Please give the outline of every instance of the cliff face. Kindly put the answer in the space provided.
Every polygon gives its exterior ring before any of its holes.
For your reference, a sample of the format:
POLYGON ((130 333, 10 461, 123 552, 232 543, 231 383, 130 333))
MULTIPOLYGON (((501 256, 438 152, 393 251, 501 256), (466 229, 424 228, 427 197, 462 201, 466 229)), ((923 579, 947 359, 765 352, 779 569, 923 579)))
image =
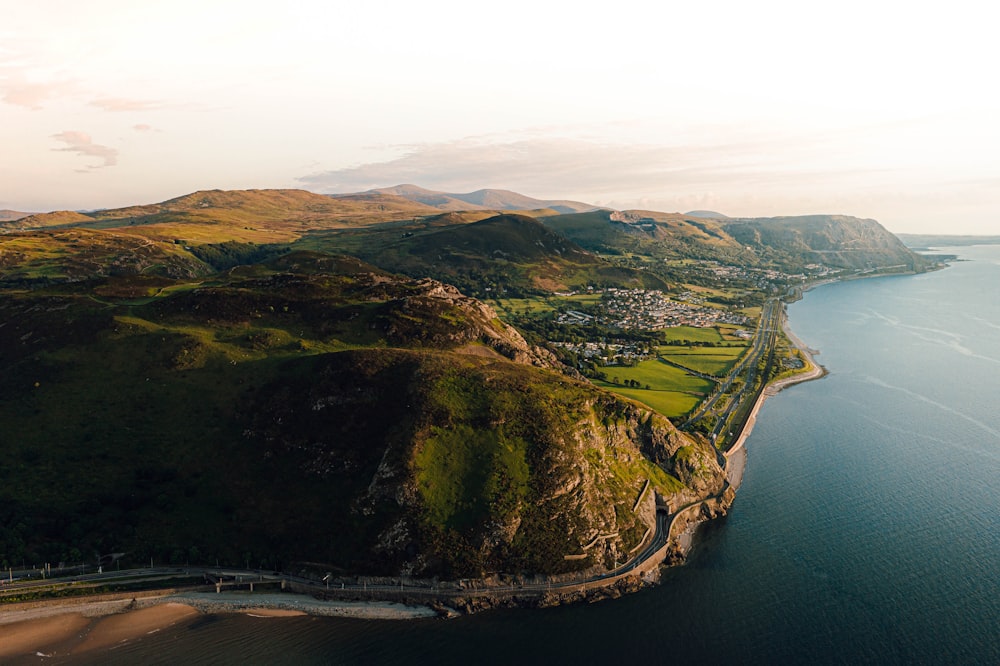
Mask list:
POLYGON ((710 447, 681 435, 666 419, 567 377, 504 360, 428 352, 394 350, 346 352, 318 360, 301 383, 282 378, 264 389, 254 404, 250 436, 262 457, 295 462, 301 472, 339 489, 352 488, 342 521, 364 520, 380 528, 369 531, 352 546, 384 572, 453 577, 502 572, 558 573, 588 567, 607 568, 626 560, 652 525, 651 497, 657 491, 676 507, 721 492, 725 478, 710 447), (645 502, 637 502, 648 478, 652 485, 645 502))
POLYGON ((838 215, 814 215, 810 216, 745 219, 722 222, 723 229, 740 243, 763 253, 769 252, 787 262, 804 264, 816 263, 838 268, 859 269, 890 267, 904 267, 909 270, 921 270, 929 267, 929 262, 905 247, 901 241, 874 220, 838 215))
MULTIPOLYGON (((680 434, 668 420, 571 377, 548 351, 531 346, 489 306, 433 279, 409 280, 361 272, 336 282, 337 299, 330 299, 331 278, 318 290, 315 279, 285 274, 245 283, 240 289, 270 295, 299 294, 299 303, 281 301, 265 307, 304 311, 321 331, 349 340, 343 319, 353 322, 356 337, 374 331, 386 348, 354 349, 283 364, 280 375, 254 396, 244 432, 262 460, 280 461, 290 475, 304 474, 321 487, 335 487, 340 498, 331 508, 333 530, 345 545, 329 551, 330 560, 363 562, 385 573, 455 576, 524 571, 554 573, 590 567, 610 567, 629 558, 655 520, 651 499, 656 491, 676 506, 721 492, 724 476, 711 447, 680 434), (642 502, 636 502, 648 479, 652 487, 642 502)), ((219 313, 209 301, 198 306, 219 313)))

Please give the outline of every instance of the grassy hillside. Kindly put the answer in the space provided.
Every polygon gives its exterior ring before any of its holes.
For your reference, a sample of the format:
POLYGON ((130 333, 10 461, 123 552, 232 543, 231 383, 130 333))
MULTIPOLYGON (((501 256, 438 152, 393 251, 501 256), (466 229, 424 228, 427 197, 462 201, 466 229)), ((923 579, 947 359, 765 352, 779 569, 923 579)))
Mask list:
POLYGON ((92 230, 114 230, 143 238, 148 241, 195 245, 233 241, 260 244, 289 243, 313 229, 347 228, 410 219, 416 216, 439 213, 436 209, 389 195, 355 195, 333 198, 300 190, 242 190, 230 191, 212 190, 197 192, 159 203, 99 211, 87 214, 65 211, 33 215, 5 225, 7 231, 77 228, 92 230))
MULTIPOLYGON (((214 191, 197 192, 160 203, 87 213, 63 212, 40 214, 7 224, 0 239, 0 283, 27 286, 128 274, 199 278, 237 265, 257 263, 291 250, 312 250, 340 254, 354 254, 391 271, 450 280, 472 293, 486 295, 490 290, 551 291, 592 283, 660 288, 663 284, 658 278, 606 263, 524 215, 496 215, 486 210, 447 212, 391 194, 377 192, 330 197, 297 190, 214 191)), ((553 214, 551 208, 533 211, 532 215, 553 214)))
POLYGON ((924 270, 931 264, 904 246, 902 242, 873 220, 836 215, 814 215, 809 216, 730 220, 724 222, 721 227, 740 243, 752 249, 773 263, 785 266, 790 270, 799 270, 807 264, 817 264, 846 269, 873 269, 889 267, 899 267, 905 270, 924 270))
POLYGON ((159 275, 169 277, 193 277, 210 273, 211 267, 180 245, 174 243, 156 242, 135 234, 116 231, 69 227, 65 228, 9 233, 0 236, 0 285, 28 286, 60 282, 72 282, 115 275, 140 274, 159 275))
POLYGON ((663 418, 559 372, 551 354, 532 348, 489 307, 435 281, 394 278, 352 258, 296 253, 195 281, 131 275, 0 294, 0 455, 0 564, 89 560, 108 552, 127 552, 126 561, 242 563, 289 568, 307 560, 335 572, 465 576, 497 571, 556 572, 578 567, 609 566, 636 545, 649 519, 630 510, 646 479, 677 503, 719 491, 723 478, 712 447, 681 435, 663 418), (566 560, 599 534, 613 534, 581 560, 566 560))
POLYGON ((262 261, 291 249, 291 245, 316 230, 343 229, 390 224, 427 214, 438 215, 438 210, 390 195, 350 196, 336 199, 299 190, 261 190, 227 191, 201 191, 156 204, 100 211, 86 214, 67 211, 35 215, 0 226, 0 283, 28 285, 85 280, 113 275, 138 274, 172 277, 201 277, 232 266, 262 261))
MULTIPOLYGON (((439 194, 404 185, 390 190, 328 197, 298 190, 201 191, 156 204, 87 213, 63 212, 35 215, 0 226, 0 282, 25 286, 126 274, 196 278, 235 266, 259 262, 295 249, 355 255, 386 270, 447 280, 478 296, 511 296, 569 290, 589 285, 663 289, 668 283, 721 285, 713 264, 801 273, 808 264, 843 270, 922 270, 930 264, 904 247, 874 221, 835 216, 751 220, 715 219, 650 211, 594 211, 554 215, 557 205, 504 191, 482 190, 442 204, 439 194), (552 204, 553 208, 532 210, 531 216, 516 214, 491 215, 484 205, 552 204), (460 200, 476 210, 441 212, 460 200)), ((746 273, 739 278, 747 288, 758 284, 760 278, 746 273)))
POLYGON ((858 270, 896 267, 902 270, 925 270, 930 264, 910 251, 895 237, 874 221, 844 216, 819 215, 813 216, 749 219, 711 219, 689 214, 661 213, 649 211, 595 211, 586 213, 542 218, 544 223, 589 250, 616 255, 642 255, 664 260, 700 259, 747 267, 772 268, 792 273, 802 272, 807 264, 816 264, 833 268, 858 270))
POLYGON ((350 253, 387 270, 415 276, 427 275, 454 284, 466 292, 480 296, 560 291, 592 284, 664 289, 665 283, 654 275, 612 264, 583 249, 533 218, 517 214, 503 214, 480 219, 480 213, 448 213, 405 225, 341 232, 324 232, 313 234, 299 245, 321 250, 350 253))
POLYGON ((756 259, 720 228, 718 222, 672 213, 662 213, 650 211, 626 211, 618 212, 602 210, 584 213, 542 218, 545 224, 590 250, 617 255, 635 254, 652 256, 658 259, 704 259, 732 263, 756 264, 756 259))

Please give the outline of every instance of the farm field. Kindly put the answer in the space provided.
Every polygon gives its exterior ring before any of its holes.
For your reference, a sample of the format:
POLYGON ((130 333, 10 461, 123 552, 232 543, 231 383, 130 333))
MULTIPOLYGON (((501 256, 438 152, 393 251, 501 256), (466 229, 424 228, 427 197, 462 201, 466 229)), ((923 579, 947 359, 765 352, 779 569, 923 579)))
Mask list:
POLYGON ((746 346, 734 347, 691 347, 663 346, 658 348, 659 356, 698 372, 718 377, 722 377, 732 369, 746 350, 746 346))
POLYGON ((647 405, 668 418, 676 418, 687 414, 712 388, 712 382, 688 374, 657 359, 641 361, 636 367, 610 366, 603 369, 609 381, 594 380, 595 384, 618 394, 634 399, 647 405), (628 381, 637 382, 641 388, 628 387, 624 385, 628 381))
POLYGON ((596 305, 601 301, 602 294, 575 294, 571 296, 555 296, 520 298, 494 299, 489 302, 501 312, 509 311, 518 314, 530 314, 552 312, 562 306, 574 307, 596 305))

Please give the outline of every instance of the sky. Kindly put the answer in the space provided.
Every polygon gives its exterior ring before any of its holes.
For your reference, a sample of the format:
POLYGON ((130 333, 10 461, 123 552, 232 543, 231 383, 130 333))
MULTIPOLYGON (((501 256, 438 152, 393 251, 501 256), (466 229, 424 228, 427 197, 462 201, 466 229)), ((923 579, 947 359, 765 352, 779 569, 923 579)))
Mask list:
POLYGON ((825 4, 777 0, 694 2, 515 0, 491 4, 435 0, 228 1, 0 0, 0 208, 22 211, 81 210, 158 202, 201 189, 300 188, 322 193, 342 193, 407 183, 454 193, 498 187, 545 199, 572 199, 618 209, 713 210, 739 217, 829 213, 875 218, 894 232, 1000 234, 1000 88, 995 83, 1000 47, 989 2, 958 0, 945 3, 847 0, 825 4))

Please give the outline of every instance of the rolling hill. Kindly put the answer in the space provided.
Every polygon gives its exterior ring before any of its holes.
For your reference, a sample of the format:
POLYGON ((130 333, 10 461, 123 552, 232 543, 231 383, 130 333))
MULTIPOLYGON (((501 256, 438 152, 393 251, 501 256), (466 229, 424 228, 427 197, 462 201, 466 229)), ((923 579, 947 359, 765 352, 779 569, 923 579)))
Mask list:
POLYGON ((587 284, 663 288, 665 279, 684 281, 684 275, 662 263, 700 260, 745 267, 772 268, 796 274, 811 264, 839 270, 870 270, 896 266, 901 270, 924 270, 930 263, 910 251, 876 222, 841 216, 733 219, 639 210, 554 213, 561 204, 493 189, 454 196, 407 185, 381 191, 329 196, 294 190, 201 191, 154 204, 83 213, 67 211, 33 215, 0 225, 0 282, 28 285, 131 273, 179 277, 205 276, 241 263, 253 263, 293 249, 356 255, 385 270, 448 280, 477 295, 502 291, 557 291, 587 284), (486 207, 549 206, 531 211, 544 227, 523 215, 497 215, 486 207), (633 255, 651 258, 655 270, 627 261, 610 262, 591 253, 627 258, 633 255))
POLYGON ((718 221, 692 217, 676 213, 665 213, 653 211, 601 211, 539 218, 547 225, 590 250, 612 254, 634 253, 651 255, 663 259, 697 258, 732 263, 754 264, 757 258, 748 254, 743 247, 722 230, 718 221))
POLYGON ((0 283, 35 284, 80 280, 130 272, 171 277, 205 276, 238 263, 254 262, 288 249, 288 245, 317 230, 350 229, 441 214, 439 210, 390 195, 352 196, 336 199, 299 190, 251 190, 229 191, 200 191, 158 203, 85 213, 62 211, 34 215, 0 225, 0 283))
POLYGON ((468 193, 449 193, 430 190, 409 184, 373 190, 373 192, 398 196, 444 210, 492 210, 497 211, 510 210, 527 211, 547 208, 559 213, 573 213, 593 210, 597 207, 584 203, 565 200, 541 200, 507 190, 483 189, 468 193))
POLYGON ((808 264, 819 264, 834 268, 851 269, 880 269, 897 267, 903 270, 923 270, 930 266, 930 262, 910 250, 896 237, 874 220, 840 215, 813 215, 805 216, 766 218, 730 219, 720 223, 723 230, 739 243, 751 249, 771 262, 797 269, 808 264))
POLYGON ((449 213, 424 220, 420 223, 386 230, 372 229, 313 236, 308 244, 311 249, 349 253, 389 271, 415 276, 429 276, 455 285, 467 293, 475 295, 547 292, 583 287, 589 284, 662 289, 666 284, 654 275, 632 269, 618 267, 586 250, 532 217, 516 214, 502 214, 478 220, 466 214, 449 213))
POLYGON ((305 230, 317 228, 342 228, 396 220, 411 219, 416 215, 438 213, 437 209, 390 195, 347 195, 336 199, 300 190, 209 190, 196 192, 159 203, 96 211, 88 214, 64 211, 34 215, 11 224, 6 228, 28 231, 43 228, 71 226, 104 229, 132 227, 131 231, 155 240, 172 240, 177 237, 176 228, 180 224, 190 238, 218 240, 220 233, 227 236, 221 240, 233 240, 234 235, 242 236, 243 241, 257 236, 262 240, 293 240, 305 230), (266 230, 255 229, 256 225, 268 225, 266 230))
POLYGON ((714 211, 702 210, 697 210, 695 211, 690 211, 684 214, 685 216, 690 217, 705 218, 723 220, 731 218, 723 214, 714 211))
POLYGON ((775 268, 792 273, 801 272, 806 265, 815 264, 837 269, 868 269, 897 267, 903 270, 924 270, 931 264, 907 248, 894 236, 875 221, 839 215, 824 215, 772 218, 704 218, 686 214, 626 210, 613 212, 603 211, 540 218, 544 223, 589 250, 613 254, 636 253, 667 259, 699 259, 750 267, 775 268))
POLYGON ((17 220, 32 215, 32 213, 22 212, 5 209, 0 209, 0 222, 8 222, 17 220))

